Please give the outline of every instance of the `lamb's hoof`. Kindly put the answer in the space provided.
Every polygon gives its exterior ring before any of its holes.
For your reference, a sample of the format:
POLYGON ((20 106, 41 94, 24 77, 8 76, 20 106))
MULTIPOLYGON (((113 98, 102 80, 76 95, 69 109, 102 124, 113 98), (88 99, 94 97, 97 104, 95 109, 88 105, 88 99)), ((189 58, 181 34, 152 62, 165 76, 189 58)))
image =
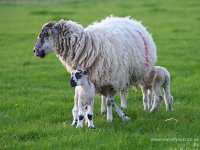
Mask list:
POLYGON ((75 122, 74 120, 71 125, 74 126, 78 125, 77 124, 76 120, 75 122))
POLYGON ((76 128, 82 128, 82 126, 81 125, 77 125, 76 128))
POLYGON ((123 116, 122 119, 123 121, 127 121, 126 122, 131 120, 131 118, 126 115, 127 116, 123 116))
POLYGON ((94 125, 91 125, 87 127, 90 129, 95 129, 94 125))
POLYGON ((166 111, 173 111, 173 110, 172 106, 170 106, 166 108, 166 111))

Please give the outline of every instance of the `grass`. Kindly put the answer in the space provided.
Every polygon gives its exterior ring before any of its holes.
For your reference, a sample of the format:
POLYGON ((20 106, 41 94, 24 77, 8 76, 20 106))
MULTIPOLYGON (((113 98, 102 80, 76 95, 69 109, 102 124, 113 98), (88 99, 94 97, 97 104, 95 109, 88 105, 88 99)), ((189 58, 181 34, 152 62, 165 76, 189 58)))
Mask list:
MULTIPOLYGON (((91 0, 87 3, 82 0, 68 3, 41 3, 0 3, 0 149, 93 149, 97 150, 106 149, 136 149, 140 150, 147 149, 200 149, 200 75, 200 53, 199 49, 200 41, 200 32, 199 28, 200 24, 200 0, 185 0, 177 1, 171 0, 165 1, 151 0, 131 1, 133 0, 119 1, 121 0, 97 1, 91 0), (171 73, 172 81, 171 90, 174 97, 174 111, 170 112, 166 112, 163 102, 158 112, 152 114, 146 113, 143 109, 141 100, 142 98, 140 90, 136 93, 130 88, 128 100, 128 108, 126 112, 132 119, 131 123, 122 122, 115 112, 113 123, 106 123, 106 116, 100 116, 100 97, 96 95, 95 104, 95 120, 96 130, 90 130, 86 128, 79 130, 71 126, 72 117, 71 110, 73 106, 73 99, 74 89, 69 86, 69 75, 55 56, 51 54, 43 60, 39 60, 33 56, 32 51, 35 42, 40 29, 43 24, 51 20, 60 20, 61 18, 74 20, 86 26, 93 21, 101 19, 111 14, 118 16, 131 16, 138 20, 142 20, 143 24, 147 26, 149 31, 153 33, 153 37, 157 45, 158 53, 158 58, 157 65, 166 66, 171 73), (179 121, 164 121, 169 118, 174 118, 179 121)), ((116 100, 119 105, 119 96, 117 96, 116 100)))

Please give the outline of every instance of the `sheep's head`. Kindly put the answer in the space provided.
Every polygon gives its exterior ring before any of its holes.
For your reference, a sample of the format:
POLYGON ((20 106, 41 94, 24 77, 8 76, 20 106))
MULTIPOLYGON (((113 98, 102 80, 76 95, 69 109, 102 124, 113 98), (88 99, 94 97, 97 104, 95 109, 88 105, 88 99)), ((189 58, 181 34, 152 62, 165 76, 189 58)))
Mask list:
POLYGON ((44 58, 46 55, 55 50, 54 46, 53 45, 53 40, 54 36, 58 34, 58 28, 55 22, 48 22, 50 23, 46 23, 42 28, 35 45, 33 51, 36 57, 40 58, 44 58))

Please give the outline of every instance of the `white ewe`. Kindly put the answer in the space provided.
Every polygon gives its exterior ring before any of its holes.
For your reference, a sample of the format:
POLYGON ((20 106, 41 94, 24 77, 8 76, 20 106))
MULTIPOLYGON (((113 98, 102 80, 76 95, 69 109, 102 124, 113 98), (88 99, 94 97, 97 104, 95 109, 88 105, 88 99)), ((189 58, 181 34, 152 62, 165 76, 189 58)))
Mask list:
POLYGON ((114 102, 114 98, 117 91, 121 91, 127 87, 132 83, 136 85, 141 82, 145 75, 149 73, 155 64, 157 57, 155 44, 151 36, 143 25, 139 22, 127 17, 125 18, 114 17, 110 16, 103 20, 99 23, 95 23, 84 29, 81 25, 71 21, 66 21, 62 20, 58 22, 51 22, 44 25, 36 43, 34 49, 35 57, 43 58, 52 51, 54 51, 63 64, 70 73, 74 70, 79 63, 82 68, 90 68, 88 75, 94 84, 97 91, 98 92, 106 97, 108 110, 107 120, 112 122, 112 106, 123 120, 129 120, 129 119, 114 102))
POLYGON ((74 106, 73 111, 72 109, 73 119, 74 117, 72 125, 76 125, 77 128, 82 128, 83 126, 83 122, 84 116, 87 121, 88 125, 88 128, 94 129, 93 118, 94 100, 95 92, 95 88, 93 83, 88 79, 87 72, 79 68, 76 69, 78 70, 73 71, 72 74, 70 82, 71 87, 75 87, 74 106), (84 108, 87 106, 87 109, 84 108), (85 113, 86 110, 86 115, 85 113), (77 122, 78 120, 78 124, 77 122))

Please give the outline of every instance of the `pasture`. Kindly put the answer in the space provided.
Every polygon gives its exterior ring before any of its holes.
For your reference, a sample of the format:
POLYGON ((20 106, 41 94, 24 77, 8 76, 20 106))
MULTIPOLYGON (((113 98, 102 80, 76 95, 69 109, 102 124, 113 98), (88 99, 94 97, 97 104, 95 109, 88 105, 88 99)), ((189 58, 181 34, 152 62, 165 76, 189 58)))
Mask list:
MULTIPOLYGON (((139 1, 127 0, 110 0, 106 1, 94 0, 87 1, 81 0, 61 3, 41 3, 37 2, 13 3, 5 3, 0 1, 0 149, 53 149, 108 150, 124 149, 137 150, 160 149, 164 150, 187 149, 200 149, 200 50, 200 0, 166 0, 143 0, 139 1), (141 20, 144 25, 148 27, 148 31, 152 34, 157 47, 158 60, 156 65, 165 66, 171 72, 171 91, 174 98, 173 112, 166 112, 163 101, 158 111, 152 114, 144 111, 143 109, 141 92, 139 87, 137 93, 130 87, 128 99, 128 109, 124 111, 131 117, 132 122, 123 122, 113 110, 114 119, 112 123, 107 123, 106 116, 100 116, 100 95, 95 96, 94 124, 96 128, 92 130, 87 129, 86 126, 82 129, 77 129, 71 126, 74 90, 69 84, 70 76, 54 54, 50 54, 44 59, 38 59, 33 55, 32 50, 40 30, 43 24, 52 20, 57 21, 62 18, 68 20, 73 20, 80 23, 85 27, 92 22, 100 20, 111 14, 118 16, 131 16, 137 20, 141 20), (177 119, 166 121, 171 118, 177 119)), ((120 103, 118 95, 115 102, 120 103)))

